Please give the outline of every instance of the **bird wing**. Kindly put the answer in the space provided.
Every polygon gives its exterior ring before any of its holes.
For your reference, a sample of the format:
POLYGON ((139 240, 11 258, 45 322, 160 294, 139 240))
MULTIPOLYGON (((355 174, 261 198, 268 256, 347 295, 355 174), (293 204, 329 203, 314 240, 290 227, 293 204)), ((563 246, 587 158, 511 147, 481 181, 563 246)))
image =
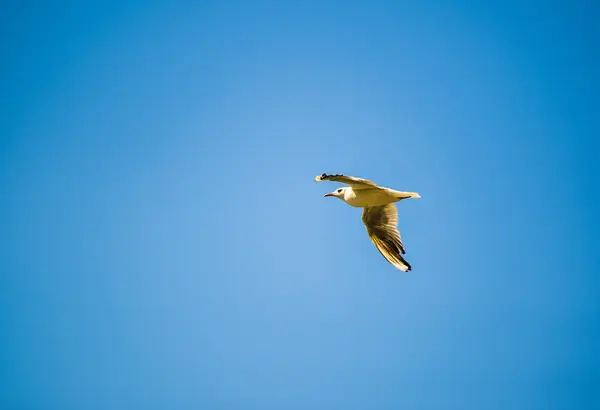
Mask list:
POLYGON ((350 186, 354 189, 381 188, 378 185, 371 181, 364 179, 340 174, 336 174, 330 175, 324 173, 315 177, 315 181, 320 182, 326 180, 337 182, 344 183, 350 186))
POLYGON ((397 228, 397 210, 395 205, 392 203, 387 205, 365 208, 363 209, 362 220, 366 227, 369 237, 374 244, 385 259, 398 269, 407 272, 411 270, 411 265, 401 256, 405 253, 400 233, 397 228))

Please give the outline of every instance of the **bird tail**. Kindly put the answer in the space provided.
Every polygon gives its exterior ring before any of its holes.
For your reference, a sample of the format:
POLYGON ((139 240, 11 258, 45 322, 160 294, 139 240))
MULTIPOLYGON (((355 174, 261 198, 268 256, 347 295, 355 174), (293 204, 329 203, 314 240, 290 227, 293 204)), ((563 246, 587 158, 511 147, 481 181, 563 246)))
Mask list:
POLYGON ((395 191, 395 193, 396 197, 400 199, 415 198, 421 198, 421 197, 418 193, 414 192, 407 192, 399 191, 395 191))

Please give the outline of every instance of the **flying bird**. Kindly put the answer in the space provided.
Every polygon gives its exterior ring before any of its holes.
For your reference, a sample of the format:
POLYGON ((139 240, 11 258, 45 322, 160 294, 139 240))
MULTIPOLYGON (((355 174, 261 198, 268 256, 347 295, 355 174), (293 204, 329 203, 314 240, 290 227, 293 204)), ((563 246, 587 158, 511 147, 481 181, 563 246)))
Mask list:
POLYGON ((411 265, 402 257, 405 253, 400 233, 397 228, 397 210, 394 203, 408 198, 422 198, 418 193, 398 191, 379 186, 368 180, 340 174, 330 175, 324 173, 315 177, 315 181, 320 182, 325 180, 347 184, 349 186, 340 188, 323 196, 328 197, 335 197, 341 199, 349 205, 354 207, 363 208, 362 220, 367 230, 368 236, 385 259, 395 267, 400 270, 407 272, 411 270, 411 265))

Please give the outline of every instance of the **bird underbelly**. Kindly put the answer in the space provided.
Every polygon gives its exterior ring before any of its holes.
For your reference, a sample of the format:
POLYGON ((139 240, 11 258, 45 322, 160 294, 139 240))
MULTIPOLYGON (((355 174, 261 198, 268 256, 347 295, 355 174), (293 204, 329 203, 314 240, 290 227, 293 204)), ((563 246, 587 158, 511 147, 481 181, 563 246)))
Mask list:
POLYGON ((382 192, 378 190, 357 190, 352 193, 355 194, 347 198, 344 198, 346 203, 351 206, 361 208, 387 205, 387 204, 396 202, 400 199, 392 196, 391 196, 385 192, 382 192))

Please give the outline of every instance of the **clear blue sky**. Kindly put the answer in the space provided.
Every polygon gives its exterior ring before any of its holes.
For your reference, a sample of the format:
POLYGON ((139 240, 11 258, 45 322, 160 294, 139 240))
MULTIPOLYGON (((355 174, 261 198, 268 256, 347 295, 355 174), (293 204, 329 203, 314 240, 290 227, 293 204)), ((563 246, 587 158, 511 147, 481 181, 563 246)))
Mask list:
POLYGON ((0 408, 17 410, 224 409, 600 409, 600 264, 598 248, 599 10, 592 2, 366 2, 98 2, 96 6, 3 2, 0 15, 2 74, 0 81, 0 408), (313 181, 322 172, 356 175, 399 190, 419 191, 423 198, 399 203, 400 226, 413 272, 394 270, 369 242, 358 210, 321 196, 338 185, 313 181))

